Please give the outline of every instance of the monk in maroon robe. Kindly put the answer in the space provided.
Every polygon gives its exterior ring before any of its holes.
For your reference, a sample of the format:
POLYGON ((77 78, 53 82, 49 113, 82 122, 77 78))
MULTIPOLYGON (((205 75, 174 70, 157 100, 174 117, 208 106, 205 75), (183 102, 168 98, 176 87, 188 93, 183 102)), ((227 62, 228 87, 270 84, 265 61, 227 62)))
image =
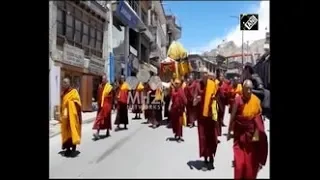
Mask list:
POLYGON ((93 135, 96 140, 100 138, 99 134, 100 130, 107 130, 106 135, 107 137, 110 136, 110 130, 112 129, 111 120, 111 116, 113 101, 113 88, 110 83, 107 82, 106 76, 102 76, 102 83, 99 85, 98 90, 98 96, 97 94, 98 100, 98 113, 93 125, 93 130, 96 130, 96 133, 93 135))
POLYGON ((172 89, 171 94, 171 103, 169 106, 170 120, 172 124, 172 131, 173 129, 174 136, 177 141, 178 142, 185 141, 182 139, 183 133, 183 114, 187 103, 187 99, 185 96, 185 94, 183 89, 181 86, 181 81, 178 79, 177 78, 174 82, 174 89, 172 89))
POLYGON ((134 98, 137 97, 136 101, 135 102, 131 102, 133 103, 132 108, 132 113, 135 113, 135 115, 134 119, 141 119, 140 113, 141 114, 142 112, 142 106, 143 102, 142 104, 141 100, 143 96, 143 93, 144 87, 141 82, 139 82, 135 90, 136 91, 133 91, 134 98))
POLYGON ((216 83, 208 78, 208 74, 203 74, 203 78, 200 82, 200 89, 199 93, 200 97, 200 103, 198 122, 199 149, 200 157, 204 157, 205 166, 201 170, 213 169, 214 158, 216 151, 218 143, 217 133, 216 129, 218 125, 217 121, 213 120, 212 115, 212 103, 217 91, 217 87, 216 83))
POLYGON ((127 129, 128 119, 128 107, 127 102, 128 104, 128 98, 129 86, 125 81, 124 75, 123 77, 122 75, 119 82, 119 86, 117 94, 117 113, 115 123, 117 126, 117 130, 121 129, 120 128, 120 124, 122 124, 124 125, 124 129, 127 129))
MULTIPOLYGON (((148 101, 148 98, 147 98, 145 99, 144 100, 143 106, 144 110, 144 116, 147 121, 146 123, 150 123, 150 119, 149 121, 150 117, 151 111, 148 107, 149 105, 147 101, 148 101)), ((152 90, 150 87, 151 86, 147 83, 144 83, 144 89, 143 94, 144 92, 144 97, 148 97, 150 98, 152 90)))
POLYGON ((228 104, 229 102, 228 98, 229 96, 229 92, 231 88, 230 83, 225 80, 223 75, 221 74, 219 78, 219 87, 217 93, 218 107, 219 105, 218 112, 218 121, 219 125, 217 130, 218 132, 218 136, 221 136, 222 131, 222 127, 224 127, 226 126, 223 121, 224 121, 225 108, 228 104))
POLYGON ((187 84, 184 90, 185 90, 185 94, 188 102, 187 103, 186 109, 187 109, 186 115, 187 117, 187 125, 191 128, 195 126, 195 121, 197 120, 199 107, 199 103, 195 103, 197 97, 200 89, 200 86, 198 81, 194 79, 194 78, 191 74, 187 79, 187 84))
POLYGON ((268 146, 267 137, 265 132, 262 118, 261 114, 262 112, 259 98, 255 95, 252 92, 253 85, 251 80, 245 80, 243 84, 242 95, 236 95, 235 102, 233 105, 229 127, 227 139, 229 140, 232 136, 232 132, 233 130, 234 143, 233 147, 234 155, 234 179, 256 179, 258 172, 265 164, 267 159, 268 151, 268 146))
POLYGON ((161 125, 162 117, 162 90, 159 88, 155 89, 157 90, 152 90, 149 95, 150 95, 149 103, 148 108, 150 112, 149 121, 150 119, 151 126, 149 126, 153 128, 157 128, 161 125))

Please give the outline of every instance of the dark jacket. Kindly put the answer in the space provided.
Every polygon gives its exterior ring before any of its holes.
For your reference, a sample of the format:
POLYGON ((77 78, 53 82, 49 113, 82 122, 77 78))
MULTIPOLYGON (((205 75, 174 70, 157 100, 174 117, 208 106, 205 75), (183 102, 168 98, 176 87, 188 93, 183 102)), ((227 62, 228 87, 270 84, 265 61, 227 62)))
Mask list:
POLYGON ((262 102, 264 98, 264 87, 263 82, 259 76, 258 74, 252 74, 251 80, 253 84, 253 89, 252 91, 262 102))
POLYGON ((261 78, 257 74, 253 74, 251 79, 253 83, 254 88, 253 88, 252 92, 261 100, 261 105, 263 110, 262 114, 266 116, 270 119, 271 118, 270 103, 270 92, 269 90, 264 88, 263 82, 261 78))

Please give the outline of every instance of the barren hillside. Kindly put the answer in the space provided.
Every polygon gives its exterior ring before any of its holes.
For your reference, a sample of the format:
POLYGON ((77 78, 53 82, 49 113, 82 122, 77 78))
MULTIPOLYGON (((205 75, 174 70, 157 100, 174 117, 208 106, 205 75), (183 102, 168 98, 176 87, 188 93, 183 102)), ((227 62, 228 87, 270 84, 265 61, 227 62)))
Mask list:
MULTIPOLYGON (((216 56, 217 54, 218 53, 224 56, 229 56, 235 54, 241 54, 242 50, 241 45, 239 48, 232 40, 221 45, 217 48, 210 51, 204 53, 203 55, 208 56, 216 56)), ((248 46, 248 44, 244 43, 243 45, 245 54, 246 53, 261 53, 261 55, 264 51, 264 45, 265 39, 261 39, 253 42, 248 46)))

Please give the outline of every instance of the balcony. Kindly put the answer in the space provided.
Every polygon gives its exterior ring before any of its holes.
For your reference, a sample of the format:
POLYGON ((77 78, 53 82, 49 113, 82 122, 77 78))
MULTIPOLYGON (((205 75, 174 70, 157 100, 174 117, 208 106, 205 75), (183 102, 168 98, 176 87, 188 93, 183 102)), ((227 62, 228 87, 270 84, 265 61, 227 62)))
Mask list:
POLYGON ((172 36, 172 40, 176 40, 180 39, 181 35, 182 28, 176 23, 176 19, 175 16, 169 15, 167 16, 166 17, 167 21, 167 25, 168 33, 169 35, 171 32, 172 36))

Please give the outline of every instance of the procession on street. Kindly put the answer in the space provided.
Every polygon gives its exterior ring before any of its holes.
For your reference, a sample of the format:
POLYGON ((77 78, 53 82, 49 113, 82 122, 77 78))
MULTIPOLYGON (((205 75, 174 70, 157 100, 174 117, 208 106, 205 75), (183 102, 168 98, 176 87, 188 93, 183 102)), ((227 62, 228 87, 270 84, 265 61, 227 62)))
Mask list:
MULTIPOLYGON (((114 102, 116 101, 115 131, 128 130, 130 127, 129 113, 135 114, 135 119, 141 119, 142 113, 144 113, 145 124, 150 124, 150 128, 157 129, 162 123, 166 122, 167 127, 172 129, 172 136, 171 140, 181 143, 187 141, 183 136, 184 127, 192 128, 197 127, 198 131, 198 143, 199 155, 204 161, 203 171, 211 170, 215 168, 214 164, 216 156, 220 156, 216 152, 221 143, 219 139, 222 135, 222 127, 227 126, 228 130, 226 136, 227 140, 233 139, 233 150, 234 158, 233 162, 235 179, 253 179, 257 178, 258 172, 266 163, 268 151, 268 144, 262 115, 263 113, 262 103, 265 97, 263 85, 258 76, 254 73, 253 68, 249 66, 245 66, 241 77, 235 77, 232 79, 226 79, 223 73, 213 74, 214 73, 203 72, 200 79, 194 78, 189 67, 181 65, 182 62, 188 64, 185 53, 181 53, 181 57, 168 57, 177 61, 177 70, 173 72, 168 87, 164 87, 161 83, 153 81, 145 82, 137 82, 133 88, 131 82, 127 82, 124 76, 120 76, 116 83, 112 85, 107 81, 107 77, 104 75, 98 89, 98 109, 96 118, 93 124, 93 140, 96 141, 102 139, 99 131, 106 130, 104 137, 111 138, 112 122, 111 116, 114 102), (226 107, 228 107, 230 115, 229 125, 224 123, 226 107), (162 114, 163 108, 167 119, 165 121, 162 114), (134 101, 128 97, 134 97, 134 101)), ((62 95, 61 114, 61 131, 63 155, 67 157, 73 156, 81 141, 81 101, 77 90, 71 87, 69 78, 63 79, 63 86, 64 90, 62 95)))

